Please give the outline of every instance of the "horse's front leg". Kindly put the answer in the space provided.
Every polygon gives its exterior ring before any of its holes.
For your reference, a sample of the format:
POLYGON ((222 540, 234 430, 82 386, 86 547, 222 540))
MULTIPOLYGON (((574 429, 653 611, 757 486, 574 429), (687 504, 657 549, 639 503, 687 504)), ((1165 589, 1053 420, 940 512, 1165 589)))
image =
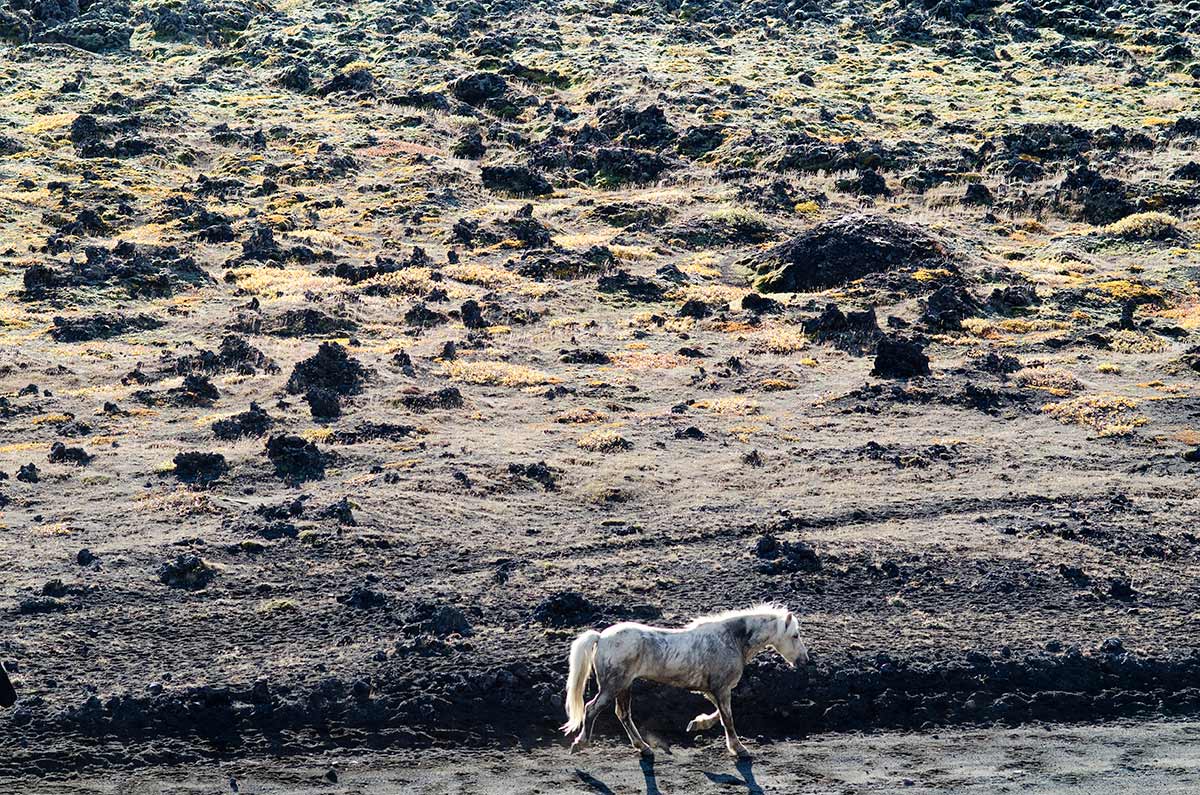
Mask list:
POLYGON ((731 705, 731 694, 729 688, 715 693, 719 716, 725 732, 727 749, 734 756, 740 758, 749 758, 750 754, 737 736, 733 720, 731 705))

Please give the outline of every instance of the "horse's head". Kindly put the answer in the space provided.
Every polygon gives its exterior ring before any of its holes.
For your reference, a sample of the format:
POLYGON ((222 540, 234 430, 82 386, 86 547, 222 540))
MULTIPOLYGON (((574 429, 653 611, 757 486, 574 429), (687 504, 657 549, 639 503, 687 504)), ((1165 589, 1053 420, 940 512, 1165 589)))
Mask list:
POLYGON ((775 649, 792 668, 798 664, 807 664, 809 659, 807 646, 801 638, 799 624, 794 614, 789 611, 781 622, 779 631, 775 641, 772 645, 775 649))

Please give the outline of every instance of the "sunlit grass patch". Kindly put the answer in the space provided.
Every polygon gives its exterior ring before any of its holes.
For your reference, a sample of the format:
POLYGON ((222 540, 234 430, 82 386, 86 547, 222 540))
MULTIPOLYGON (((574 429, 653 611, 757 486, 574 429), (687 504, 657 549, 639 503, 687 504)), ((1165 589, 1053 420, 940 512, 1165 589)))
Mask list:
POLYGON ((1148 418, 1137 412, 1138 402, 1124 396, 1100 394, 1095 396, 1082 396, 1044 405, 1041 410, 1064 424, 1074 424, 1089 427, 1098 431, 1100 436, 1112 436, 1127 435, 1148 422, 1148 418))
POLYGON ((554 383, 558 383, 560 379, 551 376, 530 367, 499 361, 462 361, 456 360, 444 363, 444 370, 452 379, 466 384, 513 387, 522 387, 554 383))

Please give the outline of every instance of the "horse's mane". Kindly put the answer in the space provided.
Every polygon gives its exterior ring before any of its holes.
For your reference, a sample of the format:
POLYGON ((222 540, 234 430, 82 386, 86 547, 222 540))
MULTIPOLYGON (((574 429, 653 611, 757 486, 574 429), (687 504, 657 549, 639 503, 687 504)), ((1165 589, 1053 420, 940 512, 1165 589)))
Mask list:
POLYGON ((767 603, 762 603, 749 608, 729 610, 718 613, 702 616, 693 619, 686 628, 691 629, 704 624, 720 622, 741 617, 770 617, 784 619, 789 611, 787 607, 779 604, 767 603))

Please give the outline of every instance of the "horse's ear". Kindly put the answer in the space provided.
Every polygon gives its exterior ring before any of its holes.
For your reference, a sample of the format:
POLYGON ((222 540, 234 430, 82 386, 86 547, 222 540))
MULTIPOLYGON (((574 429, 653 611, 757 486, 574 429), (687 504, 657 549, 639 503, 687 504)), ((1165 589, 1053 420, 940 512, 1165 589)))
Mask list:
POLYGON ((794 615, 789 611, 786 616, 785 623, 785 629, 790 627, 794 624, 798 623, 794 615))

